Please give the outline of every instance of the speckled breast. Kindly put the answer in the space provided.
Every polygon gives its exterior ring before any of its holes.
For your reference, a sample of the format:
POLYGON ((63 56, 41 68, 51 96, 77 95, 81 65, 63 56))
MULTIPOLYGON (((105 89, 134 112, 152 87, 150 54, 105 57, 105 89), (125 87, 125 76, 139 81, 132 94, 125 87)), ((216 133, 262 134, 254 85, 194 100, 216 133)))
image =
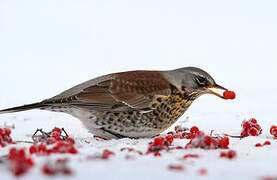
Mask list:
POLYGON ((117 112, 110 112, 108 111, 98 112, 96 124, 101 126, 107 130, 114 133, 119 134, 123 136, 136 137, 145 137, 154 136, 162 132, 170 127, 174 123, 180 118, 188 108, 197 97, 197 94, 191 94, 187 91, 180 91, 174 88, 169 96, 157 97, 154 99, 150 106, 151 110, 147 111, 139 111, 117 112))

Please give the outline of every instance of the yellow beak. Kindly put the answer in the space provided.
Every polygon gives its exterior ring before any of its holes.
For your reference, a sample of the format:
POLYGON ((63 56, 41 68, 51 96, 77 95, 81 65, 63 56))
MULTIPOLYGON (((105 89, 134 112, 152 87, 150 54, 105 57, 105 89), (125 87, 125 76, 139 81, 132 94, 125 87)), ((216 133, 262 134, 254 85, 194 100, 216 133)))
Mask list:
POLYGON ((224 96, 219 94, 219 93, 216 92, 210 89, 211 88, 219 89, 222 90, 227 91, 229 90, 221 86, 216 84, 217 85, 208 86, 204 88, 206 89, 208 93, 212 94, 224 99, 224 96))

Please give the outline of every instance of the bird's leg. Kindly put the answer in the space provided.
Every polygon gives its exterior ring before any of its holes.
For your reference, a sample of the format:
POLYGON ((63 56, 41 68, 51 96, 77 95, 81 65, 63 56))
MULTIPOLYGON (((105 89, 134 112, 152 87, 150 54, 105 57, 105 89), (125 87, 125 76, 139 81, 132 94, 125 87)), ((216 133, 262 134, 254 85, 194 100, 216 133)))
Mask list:
POLYGON ((63 139, 67 139, 69 136, 63 127, 62 129, 61 127, 62 132, 64 132, 65 136, 63 136, 63 139))
POLYGON ((93 128, 92 130, 91 128, 89 132, 93 134, 95 138, 96 137, 100 137, 102 139, 107 139, 105 140, 114 139, 118 139, 120 138, 110 133, 105 130, 104 130, 101 128, 93 128))
POLYGON ((51 132, 49 133, 44 132, 42 129, 41 127, 41 129, 37 129, 34 134, 33 133, 32 139, 34 143, 41 142, 42 140, 46 140, 49 136, 50 137, 51 132), (40 134, 42 135, 37 135, 38 132, 42 133, 40 134))

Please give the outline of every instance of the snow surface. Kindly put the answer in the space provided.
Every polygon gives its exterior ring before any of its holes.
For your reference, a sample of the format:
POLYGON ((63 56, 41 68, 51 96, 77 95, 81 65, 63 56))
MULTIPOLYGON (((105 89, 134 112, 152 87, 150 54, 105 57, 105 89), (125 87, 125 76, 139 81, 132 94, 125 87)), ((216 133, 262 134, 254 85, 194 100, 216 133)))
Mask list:
MULTIPOLYGON (((162 153, 162 157, 142 156, 130 153, 135 159, 126 161, 127 152, 118 151, 123 147, 131 147, 146 153, 148 144, 152 139, 96 141, 87 131, 77 119, 65 114, 34 110, 15 114, 0 115, 0 124, 15 125, 12 135, 14 140, 29 140, 36 128, 51 129, 55 126, 64 127, 70 135, 77 139, 79 154, 70 157, 70 165, 74 170, 74 175, 69 177, 59 176, 54 179, 176 179, 259 179, 267 174, 277 178, 276 163, 277 156, 276 151, 277 143, 269 134, 270 125, 277 124, 276 106, 277 98, 276 94, 277 40, 276 1, 272 0, 265 1, 241 0, 228 1, 216 0, 185 1, 145 0, 135 1, 119 0, 115 1, 109 0, 102 1, 90 0, 50 0, 46 1, 34 0, 0 0, 0 83, 0 109, 39 101, 55 95, 68 88, 97 76, 113 72, 138 69, 171 69, 186 66, 198 66, 209 72, 219 84, 237 92, 237 98, 233 101, 225 101, 209 94, 196 100, 185 114, 176 124, 181 124, 188 119, 184 125, 188 127, 196 125, 207 133, 214 129, 216 133, 240 134, 240 123, 245 119, 255 117, 264 130, 260 137, 250 137, 242 139, 231 139, 230 148, 237 151, 238 157, 233 160, 220 159, 218 156, 221 150, 178 150, 162 153), (115 152, 116 156, 107 161, 95 160, 88 160, 88 156, 100 153, 106 148, 115 152), (184 172, 172 172, 167 169, 168 164, 183 164, 185 168, 184 172), (196 153, 201 155, 200 159, 184 161, 178 159, 188 153, 196 153), (257 143, 262 143, 266 140, 271 141, 272 145, 260 148, 253 147, 257 143), (201 168, 206 168, 209 173, 201 177, 196 172, 201 168), (84 143, 89 140, 90 144, 84 143)), ((41 174, 40 167, 48 158, 40 157, 35 159, 36 167, 20 179, 49 179, 41 174)), ((14 179, 4 164, 0 164, 0 179, 14 179)), ((183 146, 189 141, 177 140, 173 144, 183 146)), ((0 155, 7 154, 9 147, 0 149, 0 155)), ((28 144, 20 144, 16 146, 28 147, 28 144)), ((53 160, 59 156, 50 156, 53 160)))

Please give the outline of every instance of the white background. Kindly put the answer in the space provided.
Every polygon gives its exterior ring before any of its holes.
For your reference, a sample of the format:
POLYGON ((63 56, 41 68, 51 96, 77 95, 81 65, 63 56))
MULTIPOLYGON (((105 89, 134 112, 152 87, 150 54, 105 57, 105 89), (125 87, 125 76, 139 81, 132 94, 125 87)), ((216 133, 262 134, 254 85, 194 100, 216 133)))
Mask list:
MULTIPOLYGON (((142 0, 138 1, 110 0, 101 1, 93 0, 0 0, 0 109, 39 101, 53 96, 75 85, 95 77, 105 74, 119 71, 144 69, 153 70, 161 70, 172 69, 187 66, 197 66, 209 72, 220 85, 236 91, 237 95, 236 101, 225 101, 214 96, 207 95, 200 98, 187 111, 186 116, 194 116, 192 124, 196 124, 205 129, 217 128, 236 132, 240 131, 240 123, 243 119, 253 116, 268 125, 277 124, 276 105, 277 98, 276 94, 277 40, 277 1, 273 0, 262 1, 250 0, 243 1, 239 0, 226 1, 220 0, 175 0, 171 1, 159 0, 142 0)), ((47 112, 33 111, 33 113, 25 112, 18 115, 21 119, 35 117, 45 118, 52 115, 60 119, 67 119, 76 120, 66 115, 47 112)), ((15 115, 3 115, 0 120, 7 120, 15 115)), ((67 121, 60 120, 58 123, 63 126, 68 126, 67 121)), ((55 126, 57 121, 48 121, 49 127, 55 126)), ((31 131, 25 130, 23 134, 31 131)))
MULTIPOLYGON (((236 91, 240 100, 237 105, 242 104, 243 111, 266 110, 271 107, 266 104, 277 101, 276 97, 264 98, 265 94, 271 93, 276 90, 276 75, 275 70, 277 63, 277 20, 277 1, 213 1, 151 1, 147 0, 133 1, 119 1, 59 0, 38 1, 34 0, 0 0, 0 61, 1 65, 0 78, 1 82, 0 95, 0 107, 3 108, 24 103, 29 103, 53 96, 60 92, 86 80, 108 73, 128 70, 145 69, 165 70, 187 66, 194 66, 201 67, 212 75, 220 84, 236 91)), ((235 105, 224 104, 213 97, 203 97, 201 104, 205 106, 207 102, 220 111, 224 109, 233 110, 235 105)), ((197 104, 191 109, 197 110, 197 104)))

